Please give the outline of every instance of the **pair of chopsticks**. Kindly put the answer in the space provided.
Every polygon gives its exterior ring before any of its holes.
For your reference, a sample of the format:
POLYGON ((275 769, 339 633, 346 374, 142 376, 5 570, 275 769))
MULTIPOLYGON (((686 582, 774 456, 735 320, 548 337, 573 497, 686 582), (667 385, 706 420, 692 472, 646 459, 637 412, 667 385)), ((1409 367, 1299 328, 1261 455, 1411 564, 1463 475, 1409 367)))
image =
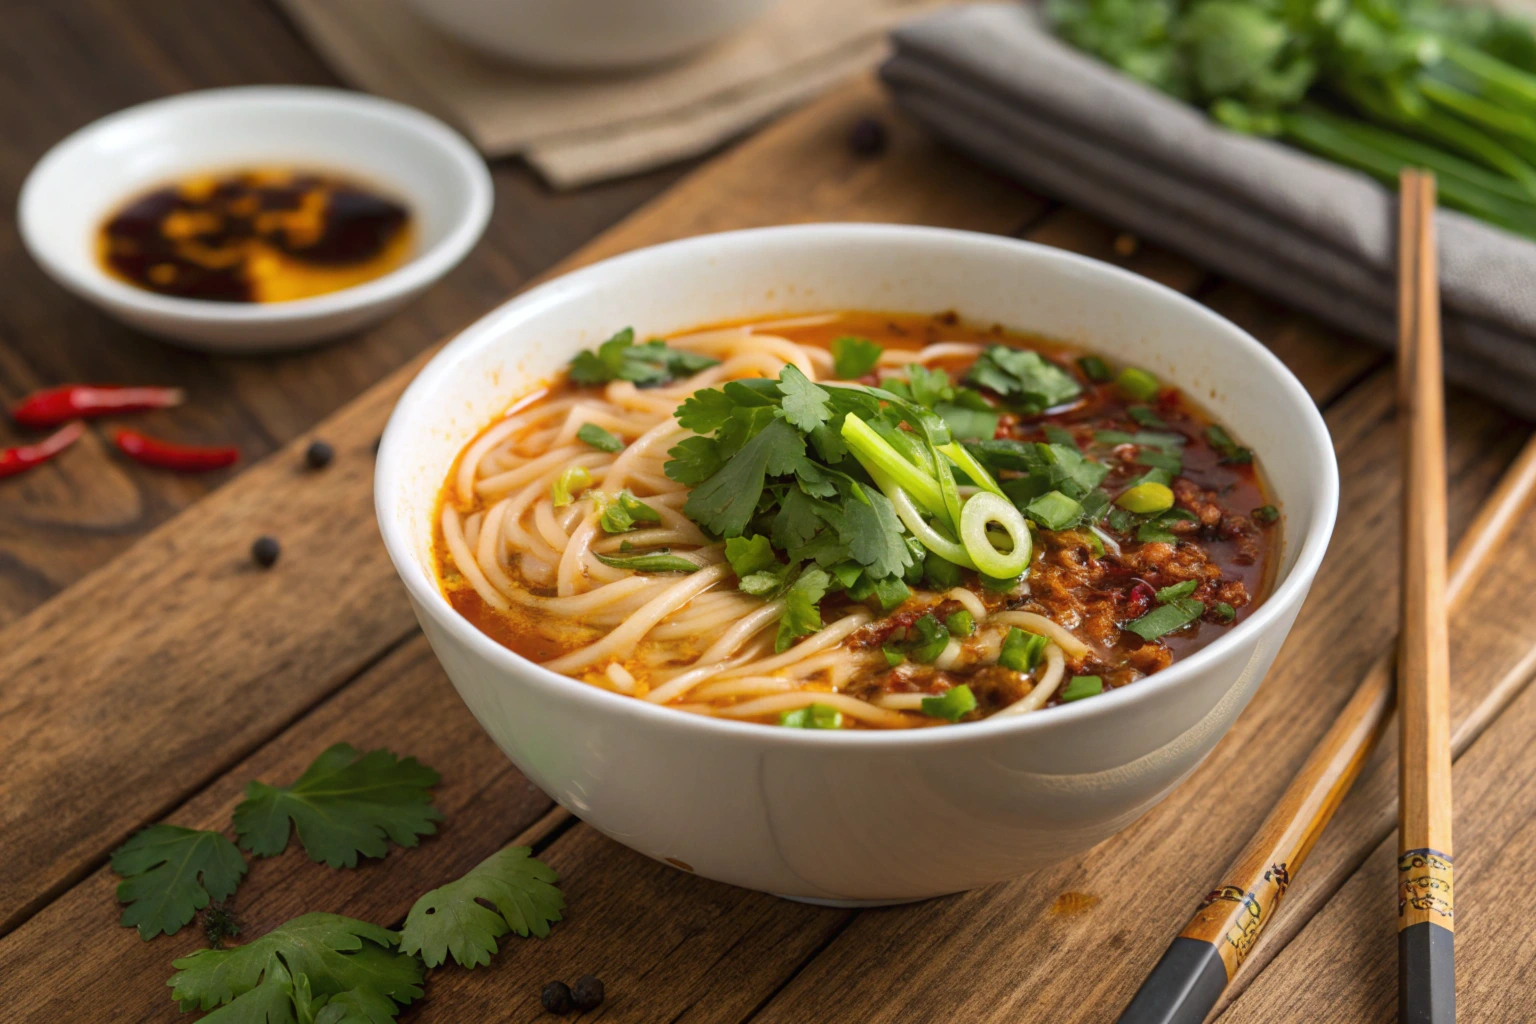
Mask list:
MULTIPOLYGON (((1527 443, 1458 546, 1454 566, 1447 582, 1445 436, 1438 287, 1435 254, 1433 175, 1410 170, 1403 172, 1400 191, 1399 402, 1404 441, 1403 576, 1396 694, 1400 728, 1399 887, 1399 1019, 1406 1024, 1448 1024, 1454 1020, 1453 902, 1449 701, 1448 606, 1462 600, 1536 490, 1536 438, 1527 443)), ((1162 957, 1120 1017, 1120 1024, 1201 1024, 1277 910, 1280 899, 1375 746, 1393 709, 1393 658, 1384 655, 1374 666, 1255 834, 1162 957)))

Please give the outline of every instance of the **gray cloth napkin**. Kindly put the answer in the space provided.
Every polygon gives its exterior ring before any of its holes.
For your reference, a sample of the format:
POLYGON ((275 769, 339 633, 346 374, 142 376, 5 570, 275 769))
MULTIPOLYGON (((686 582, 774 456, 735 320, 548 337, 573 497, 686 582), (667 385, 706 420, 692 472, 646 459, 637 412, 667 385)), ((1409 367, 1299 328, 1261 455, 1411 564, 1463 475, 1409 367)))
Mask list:
MULTIPOLYGON (((1143 86, 1051 37, 1034 10, 1019 4, 983 4, 957 8, 905 25, 894 34, 895 54, 881 71, 899 106, 941 136, 1025 184, 1103 217, 1386 348, 1395 346, 1395 196, 1372 179, 1278 143, 1225 131, 1201 112, 1143 86)), ((1452 211, 1438 213, 1447 375, 1454 380, 1529 418, 1536 418, 1536 244, 1452 211)))

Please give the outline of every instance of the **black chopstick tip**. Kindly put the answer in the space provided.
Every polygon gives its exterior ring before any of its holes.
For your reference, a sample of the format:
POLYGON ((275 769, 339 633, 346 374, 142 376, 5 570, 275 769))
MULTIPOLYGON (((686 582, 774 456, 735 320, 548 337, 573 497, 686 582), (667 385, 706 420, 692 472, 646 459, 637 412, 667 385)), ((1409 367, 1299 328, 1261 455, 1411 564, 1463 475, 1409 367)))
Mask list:
POLYGON ((1454 932, 1440 925, 1426 921, 1409 925, 1398 932, 1399 960, 1399 1024, 1453 1024, 1455 1018, 1454 932))
POLYGON ((1226 987, 1228 980, 1225 965, 1217 947, 1211 943, 1179 935, 1170 945, 1118 1019, 1118 1024, 1202 1024, 1226 987))

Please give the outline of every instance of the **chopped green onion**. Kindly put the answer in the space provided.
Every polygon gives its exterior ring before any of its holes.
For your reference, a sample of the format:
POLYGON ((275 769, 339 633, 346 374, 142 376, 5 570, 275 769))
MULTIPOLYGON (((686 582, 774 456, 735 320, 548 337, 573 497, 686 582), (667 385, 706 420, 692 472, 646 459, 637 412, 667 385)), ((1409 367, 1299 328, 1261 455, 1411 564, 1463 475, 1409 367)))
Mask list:
POLYGON ((554 506, 558 508, 569 504, 574 500, 574 496, 592 485, 592 477, 586 468, 578 466, 571 466, 562 471, 552 486, 551 495, 554 506))
POLYGON ((949 515, 939 481, 914 465, 897 451, 872 428, 851 411, 845 416, 841 434, 859 463, 868 471, 882 491, 891 496, 887 481, 907 491, 919 506, 949 526, 949 515))
POLYGON ((1093 674, 1088 676, 1073 676, 1061 693, 1061 699, 1063 703, 1101 694, 1103 690, 1102 678, 1093 674))
POLYGON ((888 666, 893 667, 901 664, 905 659, 905 654, 898 649, 890 645, 886 645, 882 647, 882 652, 886 659, 888 666))
POLYGON ((945 621, 945 626, 951 635, 957 637, 967 637, 974 633, 976 627, 974 618, 969 611, 962 609, 949 615, 945 621))
POLYGON ((944 694, 934 697, 926 697, 922 700, 921 707, 923 713, 931 717, 943 718, 953 723, 977 707, 977 702, 970 688, 963 684, 947 690, 944 694))
POLYGON ((593 448, 605 452, 614 453, 623 449, 624 443, 620 438, 603 428, 591 423, 586 423, 577 430, 576 437, 593 448))
POLYGON ((1156 600, 1161 604, 1165 604, 1180 598, 1189 597, 1199 587, 1199 581, 1192 579, 1160 589, 1155 594, 1156 600))
POLYGON ((604 500, 602 504, 603 511, 600 517, 600 524, 605 533, 614 534, 630 531, 639 521, 652 522, 661 522, 661 516, 654 508, 638 500, 627 490, 622 490, 613 500, 604 500))
POLYGON ((1127 415, 1141 426, 1153 428, 1167 427, 1167 425, 1152 409, 1145 406, 1133 406, 1127 409, 1127 415))
POLYGON ((1205 438, 1222 457, 1223 462, 1235 464, 1252 463, 1253 457, 1251 450, 1237 445, 1224 428, 1219 425, 1213 424, 1205 430, 1205 438))
POLYGON ((1052 490, 1032 500, 1024 509, 1025 514, 1048 530, 1057 531, 1067 529, 1079 521, 1084 511, 1081 503, 1056 490, 1052 490))
POLYGON ((964 505, 960 519, 960 538, 966 552, 978 570, 987 575, 1003 578, 1019 576, 1028 568, 1032 550, 1032 541, 1023 516, 1011 502, 991 492, 983 491, 972 496, 964 505), (1010 539, 1012 546, 1010 551, 1004 552, 995 547, 987 533, 987 525, 994 523, 1000 526, 1010 539))
POLYGON ((911 659, 922 664, 929 664, 936 660, 947 646, 950 639, 948 630, 931 614, 925 614, 912 625, 917 634, 916 642, 909 652, 911 659))
POLYGON ((939 451, 950 458, 976 485, 1000 497, 1006 497, 994 478, 973 454, 958 442, 953 442, 938 446, 939 451))
POLYGON ((843 721, 842 713, 831 706, 813 703, 805 707, 781 713, 778 724, 785 727, 819 729, 838 729, 842 727, 843 721))
POLYGON ((1113 375, 1109 367, 1101 357, 1090 355, 1079 358, 1076 362, 1086 378, 1093 383, 1105 383, 1112 379, 1113 375))
POLYGON ((1116 379, 1117 383, 1122 390, 1133 399, 1144 402, 1152 400, 1157 394, 1160 388, 1160 384, 1157 378, 1147 371, 1133 367, 1127 367, 1122 369, 1116 379))
POLYGON ((946 590, 959 585, 962 579, 961 567, 930 551, 923 560, 923 570, 926 580, 937 590, 946 590))
POLYGON ((1123 628, 1149 641, 1157 639, 1166 634, 1182 628, 1199 619, 1206 608, 1201 601, 1189 598, 1178 598, 1151 611, 1138 619, 1124 624, 1123 628))
POLYGON ((1130 512, 1138 514, 1153 514, 1165 511, 1173 506, 1174 494, 1166 484, 1149 481, 1132 486, 1118 497, 1115 503, 1130 512))
POLYGON ((1029 672, 1038 665, 1043 657, 1049 639, 1044 636, 1022 630, 1016 627, 1011 627, 1004 639, 998 661, 998 665, 1020 672, 1029 672))
POLYGON ((1056 424, 1046 424, 1041 428, 1048 443, 1062 445, 1073 448, 1078 448, 1075 435, 1070 431, 1056 424))
POLYGON ((1159 450, 1142 448, 1138 452, 1136 456, 1137 463, 1151 468, 1160 469, 1172 476, 1179 476, 1182 472, 1182 459, 1179 454, 1159 450))
POLYGON ((1102 539, 1093 529, 1089 528, 1079 531, 1094 557, 1102 557, 1106 554, 1106 549, 1102 539))
POLYGON ((1148 482, 1157 483, 1167 487, 1171 487, 1172 477, 1166 470, 1159 468, 1152 468, 1131 482, 1132 486, 1148 482))
POLYGON ((834 372, 839 380, 852 380, 868 373, 876 366, 883 349, 880 345, 867 338, 856 336, 843 336, 833 340, 830 347, 834 362, 834 372))
POLYGON ((1236 610, 1231 604, 1224 602, 1218 602, 1212 609, 1221 623, 1230 623, 1235 620, 1236 610))
POLYGON ((1004 593, 1010 592, 1016 589, 1022 581, 1023 574, 1009 578, 1003 578, 995 577, 980 573, 980 581, 983 588, 991 592, 1004 593))
POLYGON ((1094 432, 1094 439, 1097 443, 1113 447, 1125 444, 1135 443, 1135 437, 1132 433, 1116 430, 1099 430, 1094 432))
POLYGON ((893 484, 888 488, 882 485, 881 489, 890 500, 898 517, 911 534, 918 539, 929 552, 960 567, 974 569, 975 565, 963 546, 928 523, 909 495, 899 486, 893 484))
POLYGON ((598 560, 611 567, 639 572, 681 572, 690 573, 702 568, 699 564, 679 556, 671 555, 665 548, 645 554, 625 556, 596 555, 598 560))
POLYGON ((890 576, 872 581, 873 594, 880 604, 883 611, 889 612, 898 607, 911 596, 911 591, 900 577, 890 576))
POLYGON ((1273 505, 1266 505, 1257 508, 1253 511, 1252 516, 1258 522, 1266 524, 1271 524, 1277 521, 1280 514, 1278 509, 1273 505))

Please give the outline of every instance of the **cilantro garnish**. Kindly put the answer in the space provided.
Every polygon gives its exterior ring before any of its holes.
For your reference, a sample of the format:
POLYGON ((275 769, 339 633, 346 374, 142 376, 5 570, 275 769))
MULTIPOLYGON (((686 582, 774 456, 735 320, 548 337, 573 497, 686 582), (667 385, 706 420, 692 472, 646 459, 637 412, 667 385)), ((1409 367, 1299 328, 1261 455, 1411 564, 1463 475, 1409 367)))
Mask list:
POLYGON ((678 378, 690 376, 719 362, 715 359, 695 353, 669 348, 663 341, 655 339, 635 345, 633 328, 625 327, 595 349, 582 351, 571 361, 568 378, 574 385, 593 386, 616 380, 629 381, 641 387, 661 386, 678 378))
POLYGON ((427 967, 438 967, 451 957, 466 969, 487 964, 497 949, 497 938, 510 932, 523 936, 547 937, 551 923, 561 920, 565 900, 556 885, 556 872, 532 856, 529 847, 508 847, 491 855, 459 879, 427 892, 414 902, 401 933, 400 952, 420 955, 427 967))
POLYGON ((972 366, 967 376, 969 382, 993 391, 1027 415, 1034 415, 1077 398, 1082 392, 1082 386, 1069 372, 1034 351, 992 344, 972 366))
MULTIPOLYGON (((299 1014, 294 1004, 302 1000, 311 1011, 353 992, 341 1005, 373 1005, 389 1015, 362 1020, 391 1020, 399 1011, 397 1004, 405 1005, 422 995, 423 967, 416 957, 395 950, 400 936, 385 928, 336 914, 312 913, 295 918, 250 943, 228 949, 204 949, 172 962, 177 971, 171 980, 172 995, 184 1012, 239 1002, 242 1013, 225 1011, 227 1021, 293 1021, 299 1014)), ((308 1019, 348 1020, 343 1014, 308 1019)))
POLYGON ((739 579, 743 580, 756 573, 778 566, 778 561, 774 554, 770 538, 760 535, 753 535, 749 537, 734 537, 727 540, 725 546, 727 560, 739 579))
POLYGON ((234 809, 234 822, 242 847, 260 856, 273 856, 286 848, 292 825, 310 858, 333 867, 355 867, 359 856, 384 857, 388 842, 414 848, 420 835, 431 835, 442 815, 431 803, 430 788, 439 782, 439 774, 410 757, 403 760, 383 749, 362 753, 342 742, 323 752, 291 786, 275 787, 255 780, 246 786, 246 799, 234 809))
POLYGON ((798 638, 819 631, 823 625, 818 604, 825 595, 831 582, 831 577, 824 571, 815 567, 807 567, 785 593, 786 608, 780 620, 775 645, 776 651, 783 652, 798 638))
POLYGON ((806 456, 805 440, 786 420, 774 418, 749 440, 710 478, 695 486, 685 503, 684 510, 689 517, 716 535, 726 537, 742 535, 757 508, 767 476, 792 474, 806 456))
POLYGON ((137 832, 111 855, 111 867, 123 880, 116 889, 117 901, 128 905, 119 921, 122 925, 137 928, 142 939, 150 940, 160 933, 173 934, 192 920, 198 910, 230 898, 248 867, 235 844, 219 832, 198 830, 160 823, 137 832))
POLYGON ((833 340, 830 347, 834 362, 834 372, 839 380, 851 380, 869 373, 877 364, 883 348, 872 340, 857 336, 844 336, 833 340))

